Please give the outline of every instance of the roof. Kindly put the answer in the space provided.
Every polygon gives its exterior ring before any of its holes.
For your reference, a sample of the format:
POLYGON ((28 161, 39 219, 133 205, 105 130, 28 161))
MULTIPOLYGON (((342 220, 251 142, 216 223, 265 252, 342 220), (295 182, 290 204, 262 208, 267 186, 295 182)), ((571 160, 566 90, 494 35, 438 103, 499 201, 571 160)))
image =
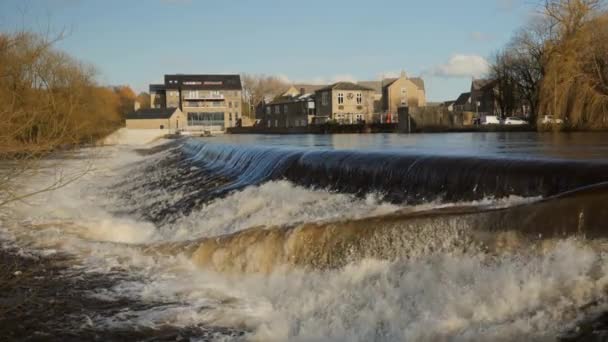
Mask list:
POLYGON ((293 96, 281 96, 274 99, 270 102, 266 104, 268 105, 284 104, 296 102, 306 101, 310 99, 314 99, 314 94, 307 93, 309 94, 298 95, 291 97, 293 96))
POLYGON ((415 84, 419 89, 424 91, 425 89, 425 84, 423 79, 419 77, 413 77, 408 79, 415 84))
POLYGON ((350 82, 338 82, 331 85, 318 89, 317 92, 319 91, 332 90, 354 90, 369 91, 373 91, 373 89, 354 83, 350 82))
MULTIPOLYGON (((419 77, 414 77, 410 78, 406 78, 409 80, 421 90, 425 91, 425 84, 423 79, 419 77)), ((396 81, 400 79, 398 78, 386 78, 382 80, 382 88, 387 87, 394 83, 396 81)))
POLYGON ((130 120, 147 119, 169 119, 177 110, 177 108, 151 108, 147 109, 140 109, 134 112, 127 114, 126 119, 130 120))
POLYGON ((372 89, 377 93, 382 93, 382 82, 380 81, 359 81, 358 84, 368 88, 372 89))
POLYGON ((186 74, 176 74, 172 75, 165 75, 165 87, 174 89, 178 88, 187 89, 216 90, 241 90, 242 86, 241 82, 240 75, 234 74, 230 75, 226 74, 215 74, 217 75, 209 74, 202 75, 186 74))
POLYGON ((399 79, 400 78, 386 78, 382 80, 382 85, 383 89, 385 87, 391 86, 390 85, 399 79))
POLYGON ((473 79, 472 84, 472 90, 480 90, 485 87, 488 86, 492 85, 495 81, 490 79, 473 79))
POLYGON ((465 105, 468 101, 471 95, 470 91, 465 93, 462 93, 454 103, 454 105, 465 105))
POLYGON ((318 90, 322 88, 328 86, 325 84, 316 84, 318 85, 312 84, 294 84, 293 87, 296 88, 299 92, 302 88, 304 89, 304 93, 313 93, 318 90))
POLYGON ((449 101, 444 101, 442 104, 443 106, 448 107, 454 104, 455 104, 456 101, 455 100, 451 100, 449 101))

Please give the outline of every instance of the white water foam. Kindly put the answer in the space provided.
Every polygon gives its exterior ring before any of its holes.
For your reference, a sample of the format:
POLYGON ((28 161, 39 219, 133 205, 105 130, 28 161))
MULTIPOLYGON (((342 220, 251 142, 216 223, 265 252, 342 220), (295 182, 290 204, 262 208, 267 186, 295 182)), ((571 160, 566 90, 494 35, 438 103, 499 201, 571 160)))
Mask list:
MULTIPOLYGON (((47 252, 60 251, 71 253, 78 257, 84 270, 106 273, 121 270, 132 275, 134 279, 120 282, 114 287, 90 295, 107 300, 126 298, 161 304, 146 310, 126 310, 111 317, 93 317, 94 324, 100 329, 137 326, 156 327, 164 325, 187 326, 198 325, 231 327, 249 331, 245 338, 255 341, 301 341, 504 340, 552 340, 566 325, 581 314, 579 307, 602 297, 608 285, 608 264, 602 253, 582 241, 566 240, 537 253, 492 256, 475 250, 465 253, 436 252, 394 262, 367 260, 336 270, 324 271, 278 270, 269 275, 227 275, 211 273, 197 268, 184 256, 161 257, 144 254, 136 243, 179 240, 230 233, 258 225, 269 226, 387 214, 401 207, 381 203, 373 194, 364 199, 318 190, 313 191, 294 186, 287 182, 272 182, 246 189, 215 201, 167 226, 159 227, 127 217, 118 217, 110 212, 118 197, 102 190, 138 168, 134 165, 149 158, 137 155, 127 148, 111 147, 95 160, 93 171, 66 187, 32 199, 29 205, 17 204, 11 210, 23 220, 11 221, 5 215, 0 229, 19 244, 47 252)), ((522 199, 513 198, 486 204, 505 205, 522 199)), ((78 167, 82 161, 68 160, 65 167, 78 167)), ((437 204, 428 204, 417 209, 431 208, 437 204)))

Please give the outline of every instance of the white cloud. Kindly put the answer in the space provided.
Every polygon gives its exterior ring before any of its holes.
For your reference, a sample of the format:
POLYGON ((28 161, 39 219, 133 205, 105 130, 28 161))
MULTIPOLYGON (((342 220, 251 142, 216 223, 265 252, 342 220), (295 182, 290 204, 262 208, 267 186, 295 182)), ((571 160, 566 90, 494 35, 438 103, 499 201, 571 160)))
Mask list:
POLYGON ((286 83, 292 83, 288 76, 285 74, 280 74, 276 75, 277 78, 282 81, 286 83))
POLYGON ((430 74, 442 77, 483 77, 489 70, 489 64, 483 57, 476 55, 455 54, 444 64, 438 65, 430 71, 430 74))
POLYGON ((306 83, 317 85, 321 85, 329 83, 323 78, 321 77, 317 77, 307 82, 303 82, 306 83))
POLYGON ((377 75, 377 79, 393 78, 397 78, 400 77, 401 72, 399 71, 388 71, 377 75))
POLYGON ((338 74, 340 75, 335 75, 332 79, 332 83, 339 82, 357 82, 357 80, 353 75, 347 74, 338 74))
POLYGON ((311 84, 318 85, 332 84, 338 82, 350 82, 357 83, 357 78, 350 74, 338 74, 328 78, 324 77, 316 77, 312 79, 299 81, 295 83, 311 84))

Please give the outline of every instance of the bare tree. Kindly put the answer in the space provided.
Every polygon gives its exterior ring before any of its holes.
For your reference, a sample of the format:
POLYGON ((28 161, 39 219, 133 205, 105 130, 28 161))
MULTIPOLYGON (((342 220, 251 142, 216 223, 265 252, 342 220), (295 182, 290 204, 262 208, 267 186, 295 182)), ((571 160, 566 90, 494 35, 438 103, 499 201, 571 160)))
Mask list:
POLYGON ((558 34, 557 39, 552 41, 552 53, 546 65, 546 70, 541 87, 541 108, 544 112, 551 113, 567 120, 572 126, 582 128, 604 128, 608 127, 608 70, 607 66, 608 52, 608 14, 603 10, 603 1, 580 0, 560 1, 547 2, 546 8, 547 14, 555 23, 558 34))
POLYGON ((243 84, 243 93, 244 101, 247 102, 250 118, 254 118, 256 107, 266 99, 273 98, 278 95, 288 87, 288 83, 276 76, 245 74, 241 76, 243 84))
POLYGON ((39 170, 41 157, 56 150, 91 142, 113 131, 121 123, 115 94, 109 97, 106 88, 99 87, 94 80, 95 69, 79 62, 67 55, 54 49, 53 45, 62 35, 50 39, 30 32, 17 32, 12 34, 0 33, 0 104, 0 163, 0 206, 12 201, 21 200, 40 191, 54 189, 73 180, 73 176, 66 176, 65 172, 57 171, 56 181, 46 187, 26 193, 21 193, 16 180, 31 175, 39 170))

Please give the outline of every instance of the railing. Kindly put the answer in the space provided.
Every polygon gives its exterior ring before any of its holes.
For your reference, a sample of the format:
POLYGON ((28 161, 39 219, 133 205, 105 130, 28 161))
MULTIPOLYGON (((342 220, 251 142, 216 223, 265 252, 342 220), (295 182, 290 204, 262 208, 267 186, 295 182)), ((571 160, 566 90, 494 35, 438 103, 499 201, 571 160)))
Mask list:
POLYGON ((225 96, 222 94, 190 94, 187 92, 185 92, 183 98, 185 100, 224 100, 225 96))
POLYGON ((198 107, 205 108, 225 108, 226 106, 225 102, 215 102, 195 101, 190 101, 186 102, 187 101, 183 102, 183 107, 192 108, 198 107))

